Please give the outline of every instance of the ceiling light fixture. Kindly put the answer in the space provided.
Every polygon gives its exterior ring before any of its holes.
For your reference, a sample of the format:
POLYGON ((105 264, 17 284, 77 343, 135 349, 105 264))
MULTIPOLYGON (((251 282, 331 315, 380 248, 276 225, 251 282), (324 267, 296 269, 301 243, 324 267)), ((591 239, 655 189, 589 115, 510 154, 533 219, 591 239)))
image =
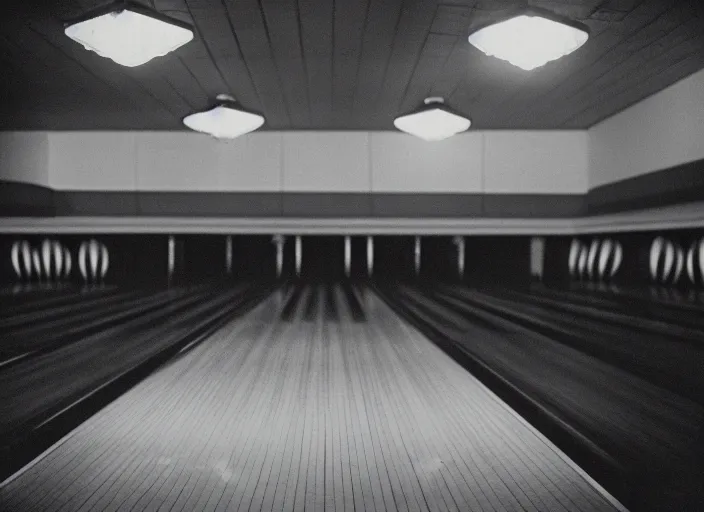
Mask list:
POLYGON ((103 7, 90 11, 65 27, 64 32, 68 37, 81 44, 87 49, 127 67, 139 66, 156 57, 165 55, 192 40, 194 36, 192 28, 189 24, 163 15, 154 10, 127 0, 121 0, 103 7))
POLYGON ((231 96, 225 94, 217 95, 218 104, 213 109, 189 115, 183 119, 184 125, 195 131, 208 134, 218 139, 232 139, 253 131, 262 126, 265 121, 264 117, 258 113, 241 108, 231 96))
POLYGON ((400 130, 418 137, 427 141, 437 141, 445 139, 468 129, 471 124, 470 120, 455 112, 445 105, 442 98, 432 97, 424 100, 424 105, 419 109, 409 114, 398 117, 394 120, 394 125, 400 130))
POLYGON ((469 42, 487 55, 497 57, 525 70, 531 70, 573 52, 582 46, 589 38, 588 29, 585 25, 559 17, 549 12, 533 8, 521 14, 480 29, 469 35, 469 42))

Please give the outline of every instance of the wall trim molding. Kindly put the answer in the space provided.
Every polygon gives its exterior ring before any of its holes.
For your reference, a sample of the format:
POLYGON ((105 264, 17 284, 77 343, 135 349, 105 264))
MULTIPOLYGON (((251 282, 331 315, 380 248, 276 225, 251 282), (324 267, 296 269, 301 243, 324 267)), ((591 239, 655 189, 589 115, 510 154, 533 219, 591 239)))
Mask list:
POLYGON ((135 234, 158 233, 249 234, 343 234, 358 235, 391 234, 466 235, 569 235, 599 233, 704 228, 704 202, 623 213, 577 218, 554 218, 546 219, 524 218, 414 218, 270 218, 162 217, 48 217, 44 218, 12 217, 0 218, 0 233, 8 234, 35 233, 45 234, 52 233, 130 233, 135 234))

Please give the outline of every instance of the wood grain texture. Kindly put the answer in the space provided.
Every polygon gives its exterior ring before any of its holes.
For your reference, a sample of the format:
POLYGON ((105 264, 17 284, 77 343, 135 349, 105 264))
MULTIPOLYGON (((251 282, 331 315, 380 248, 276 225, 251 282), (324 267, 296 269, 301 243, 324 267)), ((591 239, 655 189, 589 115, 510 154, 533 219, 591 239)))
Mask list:
POLYGON ((278 292, 242 320, 227 326, 201 345, 141 383, 71 433, 20 474, 0 486, 0 507, 14 510, 470 510, 613 510, 618 508, 557 449, 438 348, 394 315, 379 299, 363 290, 354 291, 364 310, 364 320, 353 321, 350 297, 340 288, 313 287, 296 297, 290 321, 282 321, 282 309, 292 301, 278 292))

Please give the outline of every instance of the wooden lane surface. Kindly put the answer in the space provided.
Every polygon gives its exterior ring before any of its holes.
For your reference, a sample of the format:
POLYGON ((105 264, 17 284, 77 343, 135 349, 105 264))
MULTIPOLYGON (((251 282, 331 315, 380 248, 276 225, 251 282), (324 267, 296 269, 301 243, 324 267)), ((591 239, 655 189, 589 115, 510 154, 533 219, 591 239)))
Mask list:
POLYGON ((357 291, 366 316, 355 321, 349 299, 342 289, 317 287, 304 289, 288 322, 280 318, 288 299, 279 293, 125 394, 65 437, 22 472, 0 485, 0 510, 311 510, 315 511, 406 510, 526 510, 542 511, 616 510, 619 506, 558 450, 449 357, 392 313, 385 304, 367 291, 357 291))

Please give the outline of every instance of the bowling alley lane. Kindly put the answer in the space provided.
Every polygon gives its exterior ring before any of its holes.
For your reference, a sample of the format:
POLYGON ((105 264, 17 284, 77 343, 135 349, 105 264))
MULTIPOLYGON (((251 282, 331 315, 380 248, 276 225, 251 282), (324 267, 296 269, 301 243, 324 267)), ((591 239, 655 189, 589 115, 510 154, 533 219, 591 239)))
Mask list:
POLYGON ((622 506, 563 453, 456 362, 399 317, 369 289, 328 284, 278 290, 246 316, 232 322, 131 389, 52 446, 29 465, 0 485, 0 507, 4 510, 523 510, 625 510, 622 506))

